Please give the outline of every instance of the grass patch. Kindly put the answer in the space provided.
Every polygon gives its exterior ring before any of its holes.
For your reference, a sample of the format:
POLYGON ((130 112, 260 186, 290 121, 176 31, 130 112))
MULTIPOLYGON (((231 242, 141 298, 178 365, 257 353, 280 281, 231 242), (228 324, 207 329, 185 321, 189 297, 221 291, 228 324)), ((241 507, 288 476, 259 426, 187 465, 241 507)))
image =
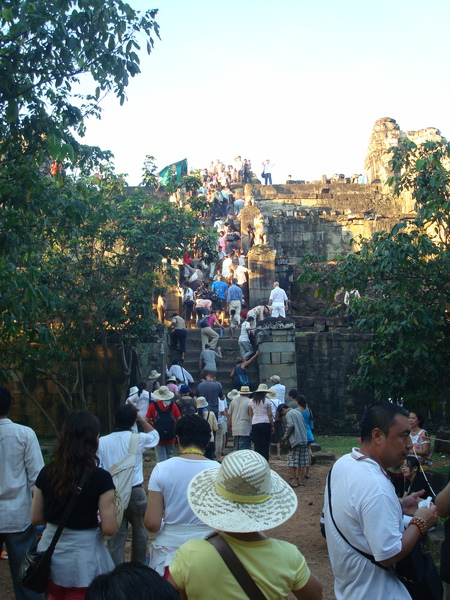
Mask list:
POLYGON ((350 452, 353 447, 358 447, 359 445, 358 436, 332 436, 324 435, 316 437, 316 442, 321 446, 321 450, 325 452, 332 452, 337 458, 350 452))

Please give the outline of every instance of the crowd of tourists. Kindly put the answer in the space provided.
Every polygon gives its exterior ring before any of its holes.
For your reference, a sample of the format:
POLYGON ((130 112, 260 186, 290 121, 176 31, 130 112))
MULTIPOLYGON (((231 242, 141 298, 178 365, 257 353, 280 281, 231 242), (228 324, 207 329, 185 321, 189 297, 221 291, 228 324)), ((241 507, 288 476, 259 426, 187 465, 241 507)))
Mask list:
MULTIPOLYGON (((114 598, 178 598, 203 599, 219 596, 237 598, 286 598, 291 591, 296 598, 321 599, 322 586, 295 545, 269 537, 265 532, 287 521, 297 511, 297 489, 308 481, 314 420, 306 399, 294 389, 287 391, 277 374, 251 391, 249 381, 225 395, 213 372, 207 372, 196 386, 190 374, 176 361, 165 371, 165 382, 154 369, 146 382, 131 388, 127 401, 116 410, 114 432, 100 437, 100 420, 87 410, 71 413, 65 420, 49 462, 45 465, 34 430, 9 420, 12 397, 7 388, 0 388, 0 447, 4 470, 0 482, 0 543, 6 545, 16 599, 44 599, 20 570, 22 558, 36 540, 36 526, 42 530, 36 549, 40 552, 52 551, 45 593, 50 600, 96 600, 114 598), (286 482, 270 466, 270 444, 277 445, 277 458, 286 445, 290 479, 286 482), (155 448, 156 461, 148 482, 144 482, 143 457, 155 448), (126 562, 125 549, 129 525, 131 529, 130 562, 126 562), (234 450, 227 453, 226 435, 233 435, 234 450), (148 546, 148 531, 157 534, 148 546)), ((425 559, 419 541, 436 524, 437 516, 450 516, 450 483, 435 497, 419 505, 427 481, 418 470, 431 464, 430 442, 421 414, 390 403, 377 403, 367 408, 361 419, 361 445, 336 461, 329 474, 324 494, 324 527, 333 574, 336 599, 379 598, 442 598, 442 585, 432 561, 424 571, 419 568, 425 559), (406 487, 397 496, 390 473, 401 465, 406 487), (405 580, 403 569, 411 568, 405 580)), ((246 382, 246 361, 240 357, 230 376, 246 382)))

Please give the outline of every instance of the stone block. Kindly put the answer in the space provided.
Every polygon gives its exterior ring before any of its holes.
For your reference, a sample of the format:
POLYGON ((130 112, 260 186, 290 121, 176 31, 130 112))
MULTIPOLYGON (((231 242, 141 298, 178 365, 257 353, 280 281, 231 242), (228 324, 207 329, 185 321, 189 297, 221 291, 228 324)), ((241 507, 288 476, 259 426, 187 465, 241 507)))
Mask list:
POLYGON ((281 363, 281 352, 271 352, 271 363, 272 365, 281 363))
POLYGON ((313 453, 313 464, 316 462, 326 462, 335 461, 336 459, 335 455, 331 452, 324 452, 320 451, 320 452, 313 453))
POLYGON ((258 359, 259 365, 270 365, 271 363, 271 356, 270 352, 262 352, 260 348, 258 354, 258 359))
POLYGON ((295 364, 296 358, 296 356, 294 352, 281 352, 281 364, 295 364))

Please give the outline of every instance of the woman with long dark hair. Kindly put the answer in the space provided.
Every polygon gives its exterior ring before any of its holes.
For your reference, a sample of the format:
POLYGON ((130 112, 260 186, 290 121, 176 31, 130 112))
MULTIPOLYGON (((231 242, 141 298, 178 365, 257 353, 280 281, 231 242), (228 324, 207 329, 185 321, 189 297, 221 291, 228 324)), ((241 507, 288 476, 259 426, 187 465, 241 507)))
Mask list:
POLYGON ((252 436, 254 444, 254 450, 260 454, 268 461, 270 450, 270 438, 274 431, 274 425, 272 409, 272 403, 267 397, 268 387, 264 384, 260 384, 256 391, 251 395, 252 399, 249 405, 249 414, 252 425, 252 436))
POLYGON ((86 475, 86 480, 58 541, 52 559, 48 596, 49 600, 84 600, 89 583, 96 576, 114 569, 114 564, 103 542, 101 534, 114 535, 118 528, 114 503, 114 485, 110 473, 98 467, 99 460, 97 454, 100 426, 99 419, 87 411, 76 411, 69 416, 64 423, 50 462, 41 471, 36 481, 31 513, 32 525, 47 524, 38 546, 38 551, 43 551, 49 546, 69 500, 76 491, 82 477, 86 475))
POLYGON ((425 490, 420 499, 425 499, 430 496, 434 499, 434 495, 430 487, 423 474, 421 473, 419 460, 413 456, 407 456, 404 461, 401 470, 404 479, 403 494, 401 497, 405 497, 415 492, 422 490, 425 490))

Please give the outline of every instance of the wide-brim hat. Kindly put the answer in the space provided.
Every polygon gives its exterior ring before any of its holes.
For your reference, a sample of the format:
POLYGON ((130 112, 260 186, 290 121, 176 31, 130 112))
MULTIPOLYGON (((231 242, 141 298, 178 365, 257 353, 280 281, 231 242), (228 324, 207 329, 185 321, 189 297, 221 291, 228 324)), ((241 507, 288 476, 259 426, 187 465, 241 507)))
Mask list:
POLYGON ((148 376, 148 379, 158 379, 156 378, 160 377, 161 373, 158 373, 156 370, 152 370, 148 376))
POLYGON ((129 391, 129 396, 131 396, 139 392, 139 390, 137 386, 132 386, 129 391))
POLYGON ((169 382, 177 383, 177 378, 175 376, 171 376, 166 379, 166 383, 171 383, 169 382))
POLYGON ((167 387, 168 386, 162 386, 157 390, 153 392, 152 391, 152 395, 156 400, 160 401, 169 400, 173 398, 174 397, 174 393, 170 391, 167 387))
POLYGON ((228 399, 232 400, 235 398, 239 397, 240 393, 237 389, 232 389, 227 395, 228 399))
POLYGON ((278 398, 278 395, 276 391, 271 389, 270 389, 266 392, 266 396, 267 398, 271 398, 273 399, 278 398))
POLYGON ((270 381, 276 381, 274 382, 278 383, 282 380, 281 379, 278 375, 274 375, 269 378, 270 381))
POLYGON ((201 396, 196 399, 197 407, 198 408, 206 408, 208 405, 208 403, 205 397, 201 396))
POLYGON ((263 384, 259 384, 258 388, 255 391, 255 393, 261 392, 266 393, 267 396, 269 392, 269 389, 266 384, 262 383, 263 384))
POLYGON ((252 394, 252 392, 249 387, 250 386, 242 386, 239 391, 239 395, 247 395, 252 394))
POLYGON ((296 510, 298 502, 295 492, 278 474, 271 470, 267 461, 258 453, 251 450, 240 450, 225 456, 220 467, 204 470, 192 479, 187 490, 188 502, 195 515, 203 522, 214 529, 232 533, 245 533, 262 531, 273 528, 287 521, 296 510))

